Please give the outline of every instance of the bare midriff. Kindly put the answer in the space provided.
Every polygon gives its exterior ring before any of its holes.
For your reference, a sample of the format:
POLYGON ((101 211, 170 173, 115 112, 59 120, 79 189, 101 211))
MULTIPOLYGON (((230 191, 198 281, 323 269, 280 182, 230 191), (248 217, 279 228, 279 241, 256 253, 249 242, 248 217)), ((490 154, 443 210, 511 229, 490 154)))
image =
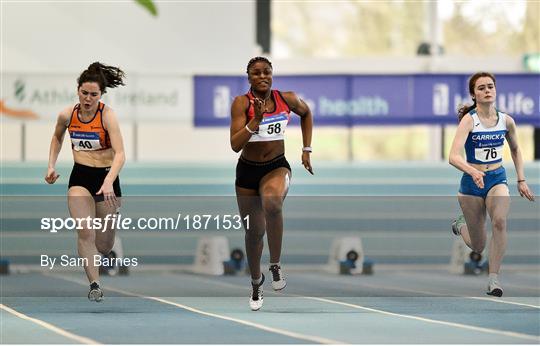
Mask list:
POLYGON ((75 163, 91 167, 111 167, 114 157, 114 152, 112 148, 107 149, 100 150, 94 151, 78 151, 72 150, 75 163))
POLYGON ((469 163, 471 166, 482 172, 485 172, 494 170, 502 166, 502 162, 497 162, 499 163, 487 164, 479 164, 469 163))
POLYGON ((283 140, 275 140, 277 141, 257 142, 248 142, 245 146, 242 151, 242 157, 248 160, 258 162, 263 162, 271 160, 276 157, 283 154, 285 149, 283 140))

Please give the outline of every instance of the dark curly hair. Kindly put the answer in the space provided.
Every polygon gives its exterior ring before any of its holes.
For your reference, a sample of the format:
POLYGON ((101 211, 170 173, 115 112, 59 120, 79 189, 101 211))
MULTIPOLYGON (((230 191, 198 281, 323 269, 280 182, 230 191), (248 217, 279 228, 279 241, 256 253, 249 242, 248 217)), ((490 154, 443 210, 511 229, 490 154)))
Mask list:
POLYGON ((262 61, 267 63, 268 65, 269 63, 270 68, 274 68, 272 66, 272 64, 266 57, 258 56, 249 60, 248 65, 247 63, 246 73, 250 74, 249 73, 249 70, 252 65, 257 62, 262 61))

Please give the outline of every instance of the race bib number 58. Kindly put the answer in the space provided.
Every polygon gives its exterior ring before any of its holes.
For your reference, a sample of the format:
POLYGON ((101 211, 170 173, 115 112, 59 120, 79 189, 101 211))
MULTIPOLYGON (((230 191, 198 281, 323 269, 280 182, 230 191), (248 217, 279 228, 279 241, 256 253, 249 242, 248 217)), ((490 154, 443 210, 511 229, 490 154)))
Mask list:
POLYGON ((259 126, 258 135, 262 137, 279 137, 283 136, 286 127, 288 123, 288 119, 287 115, 283 114, 279 114, 264 118, 262 122, 261 122, 259 126))

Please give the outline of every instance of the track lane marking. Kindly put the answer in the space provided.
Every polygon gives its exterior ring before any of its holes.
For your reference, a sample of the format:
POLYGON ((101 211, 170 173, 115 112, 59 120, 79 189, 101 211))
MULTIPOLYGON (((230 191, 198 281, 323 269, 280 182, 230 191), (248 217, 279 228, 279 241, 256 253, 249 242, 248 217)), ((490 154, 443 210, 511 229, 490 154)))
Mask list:
MULTIPOLYGON (((146 296, 133 292, 131 292, 116 288, 106 285, 107 290, 134 297, 155 301, 180 308, 191 312, 215 318, 226 320, 258 329, 277 334, 283 335, 285 336, 320 344, 348 344, 344 342, 332 339, 298 333, 278 328, 269 327, 262 324, 252 322, 232 317, 208 312, 182 304, 173 302, 162 298, 146 296)), ((84 281, 51 274, 43 274, 85 286, 88 285, 84 281)))
POLYGON ((15 310, 3 304, 0 304, 0 309, 1 309, 21 319, 29 321, 38 325, 48 330, 67 338, 83 344, 101 344, 95 340, 77 335, 60 328, 49 323, 26 315, 15 310))

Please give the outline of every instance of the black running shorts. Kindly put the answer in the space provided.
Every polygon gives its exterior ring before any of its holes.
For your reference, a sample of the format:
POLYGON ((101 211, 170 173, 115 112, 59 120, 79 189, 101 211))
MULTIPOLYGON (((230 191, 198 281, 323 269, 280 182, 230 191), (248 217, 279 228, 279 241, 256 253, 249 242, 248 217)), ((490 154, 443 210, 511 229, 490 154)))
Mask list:
POLYGON ((241 156, 238 161, 236 168, 236 178, 235 185, 242 188, 258 190, 261 179, 270 172, 280 167, 284 167, 291 171, 291 168, 283 153, 273 159, 268 161, 262 162, 251 161, 246 159, 241 156))
MULTIPOLYGON (((75 163, 72 170, 69 181, 68 188, 75 186, 80 186, 86 188, 93 196, 97 203, 104 200, 104 195, 96 195, 102 185, 105 178, 109 172, 110 167, 92 167, 76 163, 75 163)), ((121 197, 120 181, 118 176, 113 183, 113 189, 116 196, 121 197)))

